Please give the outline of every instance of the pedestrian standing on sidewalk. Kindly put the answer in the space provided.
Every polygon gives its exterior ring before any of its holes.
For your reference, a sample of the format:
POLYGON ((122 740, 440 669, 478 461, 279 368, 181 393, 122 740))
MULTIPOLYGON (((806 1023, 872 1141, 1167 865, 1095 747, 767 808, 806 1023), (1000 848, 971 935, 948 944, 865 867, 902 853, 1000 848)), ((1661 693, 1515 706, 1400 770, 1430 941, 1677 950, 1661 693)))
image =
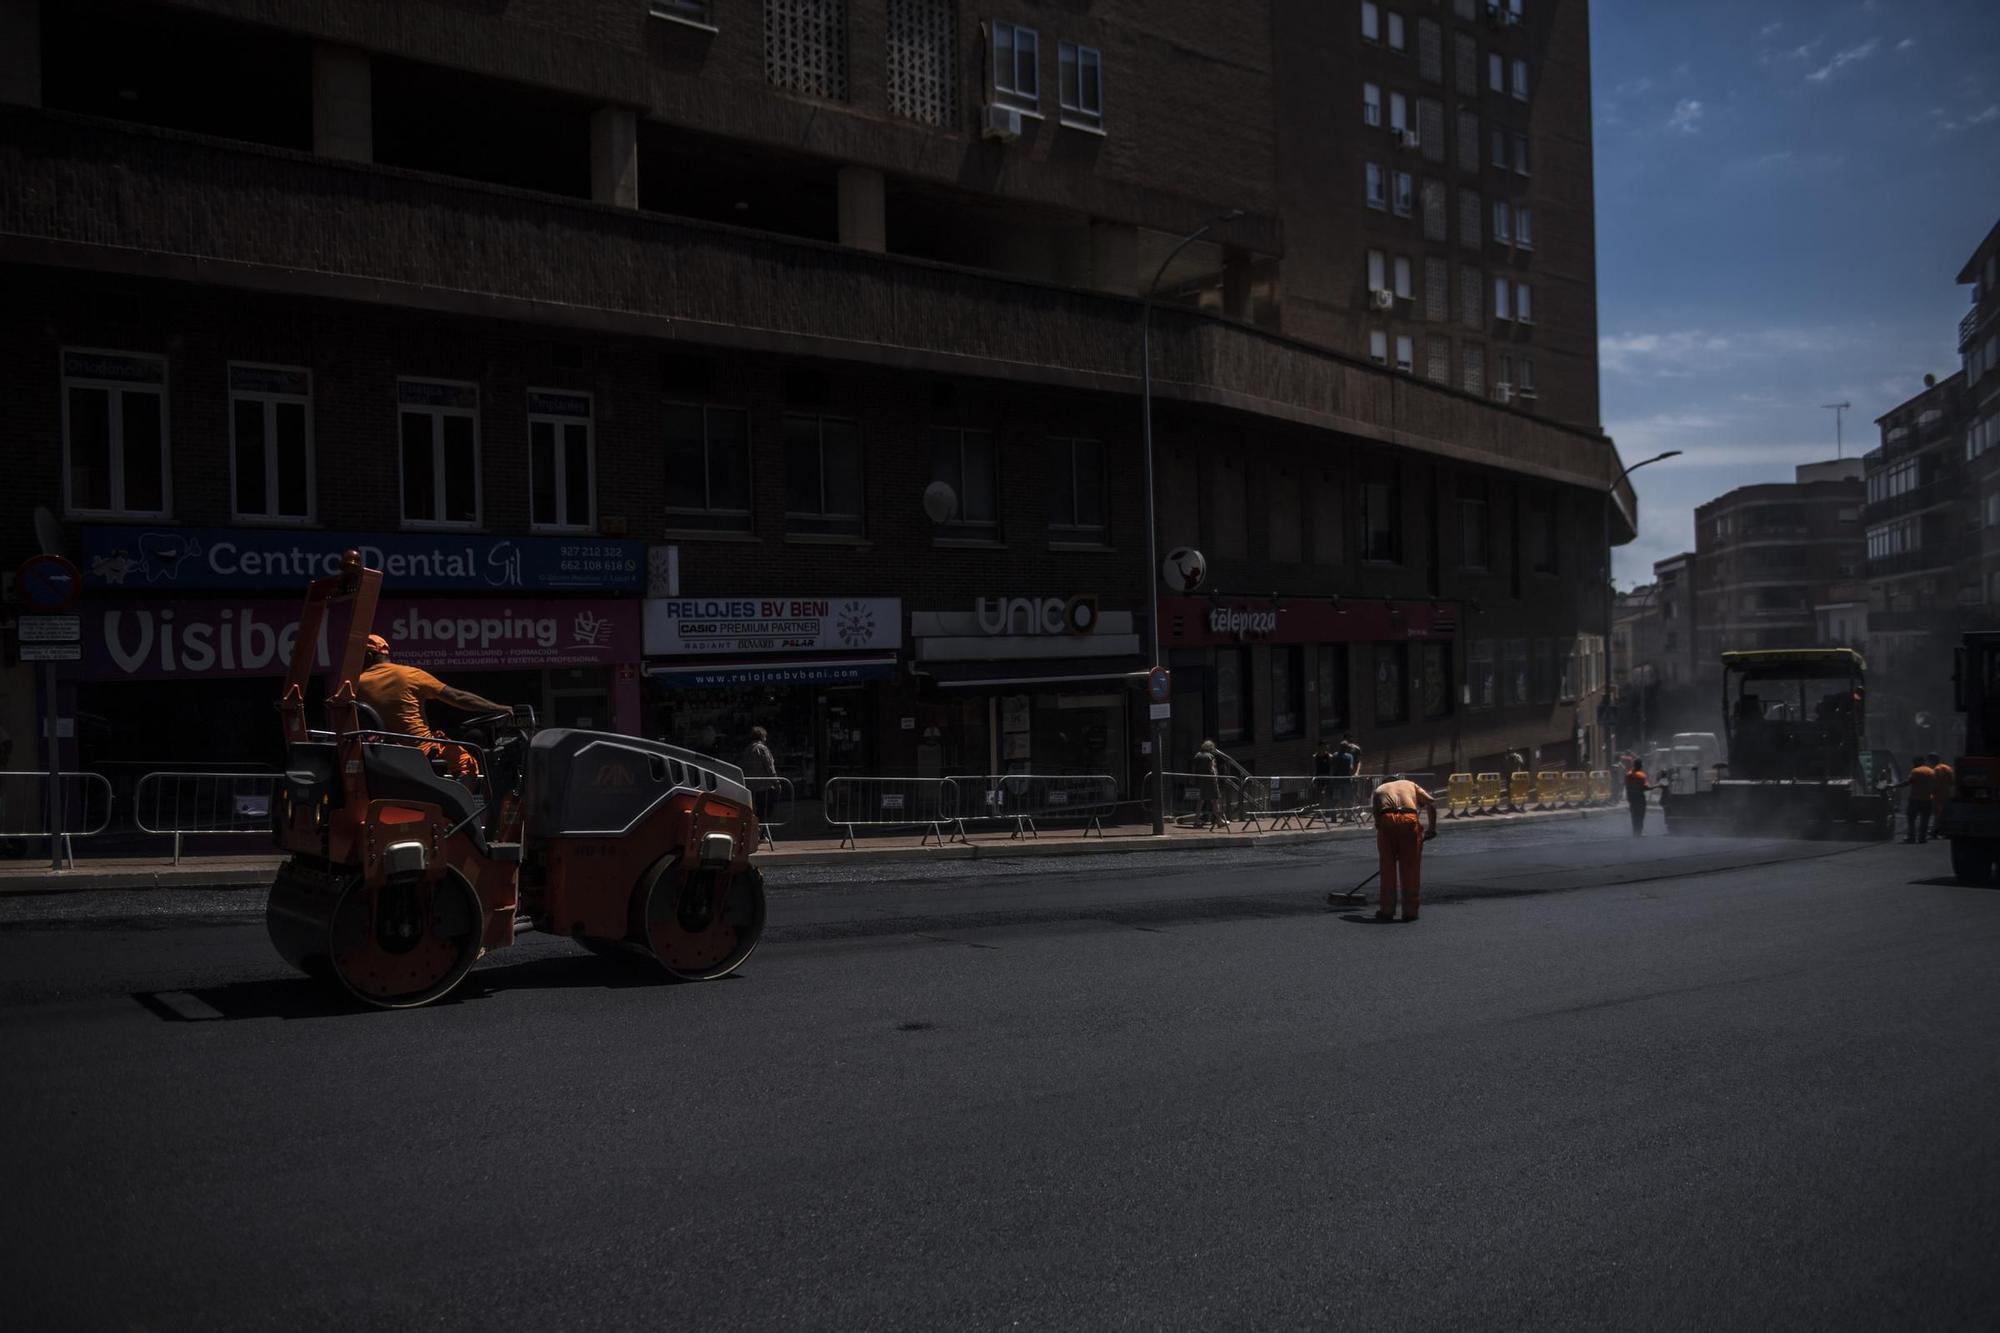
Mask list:
POLYGON ((1318 808, 1324 810, 1329 806, 1334 757, 1328 741, 1322 736, 1312 759, 1314 779, 1313 784, 1314 800, 1318 808))
POLYGON ((1201 795, 1199 826, 1203 828, 1227 827, 1223 818, 1216 745, 1213 740, 1203 740, 1197 752, 1194 762, 1194 770, 1198 779, 1201 795))
POLYGON ((1914 761, 1907 777, 1894 787, 1909 789, 1906 801, 1907 843, 1920 844, 1927 841, 1934 807, 1935 770, 1919 755, 1914 761))
POLYGON ((751 779, 754 808, 760 825, 767 821, 775 791, 775 782, 765 779, 775 779, 777 772, 774 756, 767 743, 769 735, 763 726, 752 726, 750 733, 751 739, 740 755, 739 766, 747 779, 751 779))
POLYGON ((1625 791, 1632 822, 1632 832, 1635 837, 1643 836, 1648 807, 1647 794, 1654 789, 1642 765, 1634 756, 1625 776, 1625 791))
POLYGON ((1437 803, 1430 793, 1416 783, 1400 776, 1375 787, 1372 801, 1377 839, 1381 886, 1376 921, 1393 921, 1400 890, 1403 922, 1413 922, 1419 918, 1422 844, 1437 836, 1437 803), (1420 830, 1419 811, 1427 813, 1429 827, 1420 830))

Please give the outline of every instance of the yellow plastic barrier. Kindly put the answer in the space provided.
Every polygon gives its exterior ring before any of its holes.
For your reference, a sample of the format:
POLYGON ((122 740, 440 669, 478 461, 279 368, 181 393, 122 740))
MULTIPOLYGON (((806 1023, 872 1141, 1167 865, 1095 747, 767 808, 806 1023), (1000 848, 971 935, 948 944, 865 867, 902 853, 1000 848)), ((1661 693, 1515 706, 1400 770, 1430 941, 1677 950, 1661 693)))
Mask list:
POLYGON ((1561 804, 1564 798, 1563 787, 1563 774, 1558 771, 1538 771, 1535 776, 1536 784, 1536 803, 1544 809, 1551 809, 1561 804))
POLYGON ((1601 805, 1610 803, 1613 795, 1612 775, 1606 770, 1596 770, 1589 773, 1589 797, 1593 804, 1601 805))
POLYGON ((1569 770, 1562 774, 1563 801, 1568 805, 1581 805, 1589 800, 1589 777, 1586 771, 1579 770, 1569 770))
POLYGON ((1447 813, 1449 817, 1460 817, 1470 812, 1475 795, 1475 787, 1473 775, 1466 773, 1449 774, 1447 785, 1447 813))
POLYGON ((1514 772, 1509 779, 1508 803, 1511 809, 1518 811, 1526 809, 1533 800, 1534 788, 1534 775, 1528 772, 1514 772))
POLYGON ((1493 812, 1498 810, 1502 804, 1505 788, 1501 775, 1496 772, 1484 772, 1476 776, 1476 793, 1479 809, 1483 812, 1493 812))

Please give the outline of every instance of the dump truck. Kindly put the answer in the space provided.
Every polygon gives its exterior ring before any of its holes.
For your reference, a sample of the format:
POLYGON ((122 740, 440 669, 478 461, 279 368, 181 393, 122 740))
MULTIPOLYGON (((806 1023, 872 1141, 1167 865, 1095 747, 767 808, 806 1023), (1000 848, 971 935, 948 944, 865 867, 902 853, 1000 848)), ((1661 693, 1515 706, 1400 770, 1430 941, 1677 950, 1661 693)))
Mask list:
POLYGON ((1872 753, 1865 748, 1865 660, 1849 648, 1799 648, 1722 653, 1724 737, 1728 754, 1719 779, 1705 790, 1664 792, 1662 808, 1670 834, 1711 833, 1749 836, 1887 838, 1894 833, 1894 803, 1872 753))
POLYGON ((394 734, 355 693, 383 577, 348 550, 337 573, 310 584, 279 709, 287 762, 269 811, 274 841, 287 857, 271 885, 266 911, 269 938, 284 960, 370 1006, 404 1009, 437 1001, 455 989, 479 958, 531 929, 567 936, 595 953, 639 957, 663 979, 709 980, 736 970, 754 948, 766 919, 762 877, 748 859, 758 842, 754 803, 738 768, 676 746, 637 737, 569 728, 537 729, 530 709, 473 718, 453 740, 394 734), (336 607, 350 613, 321 701, 308 701, 323 624, 336 607), (321 706, 321 725, 313 726, 310 702, 321 706))
POLYGON ((1955 654, 1954 686, 1956 707, 1965 715, 1964 753, 1954 760, 1955 781, 1936 833, 1950 840, 1953 875, 1963 884, 1988 884, 1996 879, 1996 860, 2000 860, 2000 631, 1967 632, 1955 654))

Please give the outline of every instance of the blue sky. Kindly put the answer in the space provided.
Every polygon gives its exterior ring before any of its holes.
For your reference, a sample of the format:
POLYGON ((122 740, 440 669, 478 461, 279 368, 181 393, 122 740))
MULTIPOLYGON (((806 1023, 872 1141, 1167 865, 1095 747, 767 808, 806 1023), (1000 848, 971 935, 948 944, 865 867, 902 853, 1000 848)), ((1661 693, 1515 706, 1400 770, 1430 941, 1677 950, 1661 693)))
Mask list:
POLYGON ((1674 447, 1687 453, 1640 472, 1641 535, 1614 555, 1619 587, 1649 581, 1652 561, 1693 546, 1693 506, 1744 483, 1790 479, 1794 465, 1834 455, 1834 414, 1818 404, 1851 401, 1845 428, 1850 458, 1877 442, 1874 419, 1921 388, 1923 374, 1957 370, 1956 327, 1970 294, 1953 279, 2000 214, 2000 0, 1791 0, 1753 5, 1734 0, 1601 0, 1592 6, 1600 345, 1604 422, 1628 463, 1674 447))

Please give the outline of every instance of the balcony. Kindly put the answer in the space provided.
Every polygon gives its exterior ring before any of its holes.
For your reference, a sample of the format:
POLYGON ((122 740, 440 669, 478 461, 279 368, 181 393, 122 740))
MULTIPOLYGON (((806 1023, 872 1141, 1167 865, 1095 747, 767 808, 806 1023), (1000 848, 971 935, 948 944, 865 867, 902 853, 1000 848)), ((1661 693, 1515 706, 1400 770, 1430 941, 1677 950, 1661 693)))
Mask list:
POLYGON ((1962 318, 1958 328, 1957 350, 1962 353, 1970 347, 1981 327, 1983 310, 1976 306, 1962 318))
MULTIPOLYGON (((816 357, 1128 394, 1136 393, 1141 302, 1133 299, 497 186, 59 113, 0 107, 0 261, 101 271, 816 357)), ((1605 437, 1491 405, 1483 399, 1381 370, 1245 324, 1165 306, 1152 316, 1157 395, 1397 444, 1412 450, 1600 490, 1619 467, 1605 437)), ((1615 541, 1632 539, 1637 501, 1629 480, 1617 490, 1615 541)))

